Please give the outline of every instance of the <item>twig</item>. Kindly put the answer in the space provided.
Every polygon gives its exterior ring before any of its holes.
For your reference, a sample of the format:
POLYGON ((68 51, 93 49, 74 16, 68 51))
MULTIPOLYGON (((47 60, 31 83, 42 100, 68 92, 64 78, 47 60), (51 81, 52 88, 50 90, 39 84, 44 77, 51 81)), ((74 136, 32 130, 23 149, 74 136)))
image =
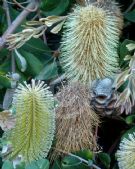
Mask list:
POLYGON ((45 44, 47 44, 46 36, 45 35, 45 31, 43 34, 43 39, 45 44))
MULTIPOLYGON (((12 22, 11 26, 9 26, 7 30, 5 32, 0 39, 0 50, 3 48, 6 42, 6 39, 9 34, 13 33, 16 29, 23 21, 30 12, 31 11, 28 11, 24 9, 16 19, 12 22)), ((35 2, 31 2, 26 8, 31 9, 35 8, 35 2)))
POLYGON ((126 13, 130 11, 133 7, 135 4, 135 0, 133 0, 133 2, 131 4, 124 13, 126 13))
POLYGON ((38 19, 38 14, 36 12, 35 16, 30 20, 32 21, 36 20, 37 17, 38 19))
MULTIPOLYGON (((44 31, 43 36, 43 40, 46 45, 47 43, 47 41, 46 36, 44 31)), ((40 11, 41 10, 38 10, 38 14, 39 20, 41 18, 40 11)))
POLYGON ((7 1, 5 0, 3 2, 4 9, 6 13, 7 21, 9 27, 11 24, 11 20, 9 11, 9 7, 7 1))
MULTIPOLYGON (((54 148, 52 148, 58 151, 68 155, 74 157, 78 159, 82 162, 83 162, 88 165, 89 165, 89 162, 86 160, 78 156, 71 153, 68 153, 64 151, 54 148)), ((102 169, 94 164, 91 164, 91 168, 92 167, 96 169, 102 169)))
MULTIPOLYGON (((28 1, 22 2, 19 3, 21 4, 27 4, 31 1, 29 0, 28 1)), ((15 4, 14 2, 7 1, 8 4, 16 5, 15 4)))
MULTIPOLYGON (((67 154, 78 159, 82 162, 86 163, 88 165, 89 164, 88 161, 82 158, 71 153, 69 153, 67 154)), ((100 168, 94 164, 93 164, 90 166, 96 169, 102 169, 100 168)))
POLYGON ((30 12, 34 12, 38 9, 38 5, 37 7, 36 5, 34 9, 30 9, 21 5, 21 3, 20 3, 15 0, 13 0, 14 3, 21 8, 26 10, 30 12))
MULTIPOLYGON (((6 14, 8 24, 8 28, 10 26, 12 22, 11 19, 10 15, 9 8, 8 4, 6 0, 4 0, 3 4, 4 2, 4 7, 6 14)), ((15 59, 13 53, 13 51, 11 51, 11 70, 14 74, 15 72, 16 67, 15 64, 15 59)))
POLYGON ((65 74, 64 74, 60 76, 56 79, 52 81, 51 81, 49 85, 52 86, 53 86, 61 82, 65 79, 66 79, 65 74))
POLYGON ((15 74, 16 70, 15 58, 14 55, 12 50, 11 53, 11 68, 13 74, 14 72, 15 74))

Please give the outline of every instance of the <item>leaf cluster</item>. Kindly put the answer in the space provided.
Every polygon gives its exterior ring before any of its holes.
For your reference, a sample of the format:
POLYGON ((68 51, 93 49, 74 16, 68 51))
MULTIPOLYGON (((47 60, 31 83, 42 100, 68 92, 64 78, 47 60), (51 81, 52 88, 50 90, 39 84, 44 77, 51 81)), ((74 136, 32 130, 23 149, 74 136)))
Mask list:
MULTIPOLYGON (((63 25, 67 15, 71 8, 75 4, 75 0, 41 0, 39 6, 39 10, 29 14, 15 30, 14 34, 8 35, 6 47, 0 50, 0 110, 10 109, 12 96, 11 92, 19 82, 26 80, 28 82, 33 78, 44 81, 49 84, 63 73, 62 65, 60 64, 59 51, 61 37, 64 29, 63 25), (13 78, 16 72, 20 77, 20 79, 13 78)), ((14 169, 14 165, 16 164, 16 169, 83 169, 92 168, 93 163, 103 169, 110 169, 108 168, 118 169, 118 165, 116 159, 115 154, 118 148, 120 140, 124 138, 128 138, 128 134, 135 132, 135 114, 133 106, 135 105, 135 53, 134 55, 135 47, 135 37, 134 33, 135 19, 135 4, 134 0, 124 1, 126 0, 117 0, 121 7, 124 18, 124 28, 121 37, 118 50, 120 67, 120 72, 116 80, 115 86, 119 93, 119 96, 115 107, 120 107, 121 115, 115 119, 111 119, 111 121, 107 118, 103 119, 103 122, 99 128, 98 135, 98 143, 102 148, 102 152, 98 152, 95 154, 89 150, 85 150, 80 152, 74 152, 74 154, 88 161, 87 165, 79 159, 67 154, 64 158, 58 158, 52 165, 47 159, 43 159, 26 164, 18 159, 15 161, 0 161, 0 167, 3 169, 14 169), (111 122, 111 127, 107 124, 111 122)), ((0 46, 2 40, 1 38, 4 33, 9 27, 6 11, 3 7, 3 1, 0 1, 0 46)), ((0 122, 2 125, 0 132, 1 137, 4 130, 10 128, 14 119, 11 117, 9 111, 3 114, 0 114, 0 122), (2 120, 6 117, 5 121, 2 120)), ((12 1, 8 0, 8 4, 11 21, 14 21, 18 15, 19 16, 23 9, 22 9, 12 1)), ((25 8, 30 1, 18 0, 25 8)), ((77 3, 83 4, 84 0, 76 0, 77 3)), ((56 93, 55 89, 52 90, 56 93)))

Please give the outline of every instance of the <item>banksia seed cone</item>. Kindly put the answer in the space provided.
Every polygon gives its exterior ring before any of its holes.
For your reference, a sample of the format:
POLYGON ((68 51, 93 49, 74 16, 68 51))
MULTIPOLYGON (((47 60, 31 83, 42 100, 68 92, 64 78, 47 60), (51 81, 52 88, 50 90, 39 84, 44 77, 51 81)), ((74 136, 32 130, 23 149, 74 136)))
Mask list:
POLYGON ((58 150, 62 150, 64 152, 73 152, 78 151, 85 148, 92 149, 96 148, 96 141, 94 137, 94 131, 95 127, 99 125, 99 119, 97 114, 91 109, 90 104, 90 98, 89 91, 86 87, 81 85, 77 83, 74 83, 74 84, 66 86, 57 94, 57 98, 59 102, 59 104, 56 110, 56 142, 54 151, 51 156, 52 159, 56 157, 56 156, 60 154, 56 151, 58 150))
POLYGON ((117 4, 110 0, 104 1, 103 0, 98 2, 95 0, 89 0, 89 3, 85 6, 76 6, 71 14, 70 13, 65 24, 65 30, 63 34, 61 49, 62 53, 61 61, 65 70, 66 75, 69 80, 74 81, 79 81, 85 83, 90 83, 94 80, 98 78, 102 78, 106 76, 111 76, 118 68, 118 62, 117 49, 119 38, 120 33, 122 28, 123 22, 122 16, 117 4))
POLYGON ((9 139, 11 142, 13 147, 13 151, 11 154, 11 158, 13 158, 20 154, 21 155, 23 156, 24 160, 29 162, 36 159, 43 157, 46 157, 51 146, 54 134, 55 125, 55 121, 54 104, 53 96, 44 82, 37 81, 37 85, 33 79, 31 85, 24 83, 24 85, 20 84, 16 90, 13 99, 13 106, 16 110, 16 123, 15 127, 11 132, 11 136, 10 134, 9 139))
POLYGON ((119 164, 119 169, 134 169, 135 167, 135 150, 134 152, 135 148, 135 133, 130 134, 128 135, 129 137, 128 139, 126 138, 123 139, 120 144, 119 151, 118 149, 116 156, 117 154, 118 166, 119 164))
POLYGON ((115 90, 114 91, 113 86, 114 80, 110 78, 105 78, 101 80, 97 80, 93 83, 92 88, 91 95, 92 99, 91 100, 91 104, 96 112, 97 112, 101 115, 103 116, 107 115, 116 115, 116 111, 115 110, 115 114, 113 113, 114 111, 115 106, 117 99, 117 94, 115 90))

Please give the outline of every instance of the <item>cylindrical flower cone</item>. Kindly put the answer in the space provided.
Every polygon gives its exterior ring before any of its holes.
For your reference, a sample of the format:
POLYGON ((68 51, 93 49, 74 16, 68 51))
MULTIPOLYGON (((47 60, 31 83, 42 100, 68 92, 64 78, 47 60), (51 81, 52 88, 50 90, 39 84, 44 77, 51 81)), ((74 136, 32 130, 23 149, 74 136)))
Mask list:
POLYGON ((90 95, 88 88, 84 86, 77 83, 74 83, 74 84, 66 86, 57 94, 57 98, 59 103, 57 108, 56 109, 56 140, 54 146, 54 150, 51 156, 52 159, 57 157, 57 155, 62 154, 58 152, 60 151, 67 152, 67 153, 72 152, 74 152, 85 149, 89 149, 93 150, 97 148, 97 144, 94 135, 96 126, 100 125, 99 124, 99 118, 97 114, 91 109, 90 104, 90 95))
POLYGON ((14 158, 19 155, 22 155, 24 160, 27 162, 31 162, 32 160, 36 160, 43 157, 46 157, 51 147, 52 142, 54 134, 55 126, 55 121, 54 102, 53 95, 48 89, 47 85, 40 81, 39 80, 36 84, 35 80, 32 80, 32 84, 31 85, 26 83, 22 84, 19 84, 19 85, 15 92, 13 99, 13 107, 16 111, 16 122, 15 127, 11 132, 9 136, 9 140, 12 144, 12 152, 9 157, 14 158))
POLYGON ((117 71, 119 66, 118 61, 117 46, 118 48, 119 38, 123 24, 123 20, 122 15, 118 6, 114 1, 108 0, 102 0, 98 1, 94 0, 88 0, 85 6, 76 5, 72 12, 68 16, 67 20, 64 27, 64 31, 61 44, 61 62, 65 71, 66 76, 71 82, 78 81, 85 84, 88 83, 92 84, 92 81, 98 78, 103 78, 107 76, 113 76, 117 71))

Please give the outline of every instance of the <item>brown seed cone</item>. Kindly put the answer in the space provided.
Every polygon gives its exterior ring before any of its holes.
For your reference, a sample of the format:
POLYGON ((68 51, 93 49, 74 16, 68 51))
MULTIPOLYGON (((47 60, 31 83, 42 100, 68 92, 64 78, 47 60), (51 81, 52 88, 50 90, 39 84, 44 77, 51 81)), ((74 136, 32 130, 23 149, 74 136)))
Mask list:
POLYGON ((105 98, 102 98, 102 95, 100 98, 100 96, 97 98, 93 98, 92 102, 91 103, 95 111, 97 112, 102 116, 117 115, 117 112, 115 110, 115 104, 117 100, 117 96, 114 92, 114 94, 112 94, 111 98, 106 102, 103 101, 105 101, 105 98), (100 103, 100 101, 104 102, 104 103, 100 103))
POLYGON ((90 104, 90 93, 88 89, 84 86, 77 83, 74 83, 74 84, 66 86, 57 94, 57 98, 59 102, 59 105, 56 110, 56 143, 54 149, 55 150, 51 153, 51 157, 53 160, 57 156, 61 154, 56 150, 61 150, 68 153, 70 152, 74 152, 78 151, 82 149, 89 149, 94 150, 97 146, 96 141, 94 135, 94 131, 95 127, 99 125, 99 118, 97 114, 91 109, 90 104))
POLYGON ((119 114, 118 110, 115 109, 115 105, 117 100, 117 93, 113 88, 113 81, 114 83, 113 79, 109 78, 105 78, 101 80, 96 80, 93 85, 91 93, 91 105, 94 109, 97 112, 102 116, 118 115, 119 114))

